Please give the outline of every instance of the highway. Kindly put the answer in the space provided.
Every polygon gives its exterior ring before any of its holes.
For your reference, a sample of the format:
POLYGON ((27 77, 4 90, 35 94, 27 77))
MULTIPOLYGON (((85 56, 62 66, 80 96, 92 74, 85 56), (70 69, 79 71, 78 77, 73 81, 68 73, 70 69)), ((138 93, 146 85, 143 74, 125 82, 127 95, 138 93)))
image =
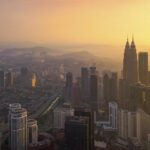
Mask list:
POLYGON ((56 96, 53 96, 45 103, 38 109, 40 110, 38 110, 34 113, 29 116, 29 118, 33 118, 36 119, 42 116, 47 113, 52 109, 54 108, 52 107, 56 107, 55 106, 58 102, 60 98, 60 96, 58 95, 54 95, 56 96))

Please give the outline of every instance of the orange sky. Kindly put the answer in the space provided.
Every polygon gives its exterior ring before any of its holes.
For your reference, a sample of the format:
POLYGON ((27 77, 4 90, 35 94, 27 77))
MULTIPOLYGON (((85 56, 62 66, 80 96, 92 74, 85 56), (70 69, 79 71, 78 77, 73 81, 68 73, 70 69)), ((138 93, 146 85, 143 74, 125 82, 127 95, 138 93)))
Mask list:
POLYGON ((150 45, 150 0, 84 0, 10 0, 0 0, 0 41, 30 41, 42 43, 84 44, 100 44, 117 45, 121 45, 125 42, 127 35, 132 36, 132 33, 134 33, 136 41, 139 45, 150 45))

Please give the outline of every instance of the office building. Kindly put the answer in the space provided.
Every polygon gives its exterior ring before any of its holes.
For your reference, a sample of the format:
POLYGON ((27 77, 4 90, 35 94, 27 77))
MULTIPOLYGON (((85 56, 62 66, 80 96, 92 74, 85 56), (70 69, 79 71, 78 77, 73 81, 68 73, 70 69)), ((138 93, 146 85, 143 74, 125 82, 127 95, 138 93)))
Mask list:
POLYGON ((88 68, 84 67, 82 67, 81 70, 81 98, 83 102, 88 102, 89 100, 89 72, 88 68))
POLYGON ((72 117, 67 117, 65 124, 65 133, 66 145, 68 149, 69 150, 88 150, 90 149, 89 140, 90 137, 89 132, 89 118, 87 117, 82 117, 74 116, 72 117))
POLYGON ((88 150, 93 150, 94 148, 94 112, 90 109, 82 107, 79 107, 75 109, 75 111, 74 115, 80 117, 85 117, 89 118, 89 134, 90 138, 89 139, 90 149, 88 150))
POLYGON ((138 56, 138 63, 139 77, 139 81, 143 84, 147 85, 148 83, 148 52, 140 52, 138 56))
POLYGON ((13 73, 10 71, 6 73, 5 76, 5 87, 8 88, 12 87, 13 85, 14 80, 13 73))
POLYGON ((122 109, 118 111, 119 115, 118 113, 118 122, 119 132, 119 136, 126 139, 128 138, 128 112, 129 111, 125 110, 122 109))
POLYGON ((98 75, 96 74, 91 74, 90 77, 90 102, 92 109, 93 109, 97 110, 98 108, 98 75))
POLYGON ((71 72, 68 72, 66 75, 66 79, 65 92, 65 98, 66 102, 70 102, 68 103, 72 102, 72 92, 73 80, 73 76, 71 72))
POLYGON ((9 120, 8 122, 10 123, 9 127, 10 137, 11 135, 10 140, 10 146, 11 150, 27 150, 27 113, 26 109, 22 108, 18 108, 16 109, 12 109, 9 115, 9 120))
POLYGON ((106 105, 108 105, 108 102, 111 101, 117 101, 118 95, 118 80, 117 73, 115 72, 111 72, 111 73, 110 75, 106 73, 104 74, 103 79, 103 97, 106 102, 106 105))
POLYGON ((33 119, 28 119, 28 125, 27 123, 28 133, 28 144, 32 144, 30 143, 35 144, 38 142, 38 128, 37 121, 33 119))
POLYGON ((1 70, 0 71, 0 88, 5 88, 5 72, 1 70))
POLYGON ((109 119, 110 125, 113 129, 117 129, 118 127, 118 106, 116 102, 109 102, 109 119))
POLYGON ((77 82, 73 83, 72 94, 72 105, 75 107, 79 106, 81 103, 81 89, 80 82, 79 81, 75 81, 77 82))
POLYGON ((63 129, 64 129, 65 125, 65 123, 66 117, 71 116, 75 115, 74 114, 74 110, 71 106, 70 104, 66 103, 62 106, 64 107, 59 107, 55 108, 53 112, 54 116, 54 123, 53 124, 54 128, 63 129))

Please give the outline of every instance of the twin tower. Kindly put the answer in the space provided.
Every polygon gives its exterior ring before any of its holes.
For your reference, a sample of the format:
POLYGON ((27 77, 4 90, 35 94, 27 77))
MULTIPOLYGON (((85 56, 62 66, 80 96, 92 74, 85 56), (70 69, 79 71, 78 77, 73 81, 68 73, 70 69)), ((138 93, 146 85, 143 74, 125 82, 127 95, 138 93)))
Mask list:
POLYGON ((125 46, 124 54, 123 65, 123 79, 125 80, 128 85, 132 85, 138 81, 138 72, 137 57, 136 46, 133 37, 132 40, 131 44, 129 44, 128 38, 125 46))

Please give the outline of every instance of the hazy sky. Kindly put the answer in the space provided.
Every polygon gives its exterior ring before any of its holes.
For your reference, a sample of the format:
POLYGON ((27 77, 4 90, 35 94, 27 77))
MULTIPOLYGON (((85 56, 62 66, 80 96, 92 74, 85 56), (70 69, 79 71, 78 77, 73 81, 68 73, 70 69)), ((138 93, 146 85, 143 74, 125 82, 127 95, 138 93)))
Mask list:
POLYGON ((48 43, 81 44, 97 44, 120 45, 124 43, 128 34, 131 40, 132 33, 134 33, 136 41, 140 45, 150 45, 150 0, 0 0, 0 41, 28 41, 44 43, 48 43))

